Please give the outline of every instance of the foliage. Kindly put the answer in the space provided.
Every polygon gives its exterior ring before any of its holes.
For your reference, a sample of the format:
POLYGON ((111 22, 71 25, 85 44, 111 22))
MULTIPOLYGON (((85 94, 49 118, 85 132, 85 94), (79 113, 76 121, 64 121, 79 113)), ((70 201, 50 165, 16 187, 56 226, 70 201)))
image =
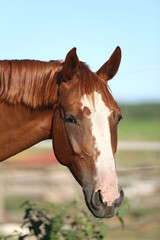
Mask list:
MULTIPOLYGON (((23 221, 22 228, 28 229, 28 234, 15 233, 14 237, 12 236, 8 236, 5 238, 0 239, 1 240, 23 240, 28 239, 28 237, 34 236, 38 240, 92 240, 99 240, 104 239, 107 234, 108 230, 108 226, 104 222, 104 220, 97 219, 94 217, 87 211, 82 208, 78 202, 72 202, 72 204, 69 204, 64 207, 55 205, 49 203, 43 207, 43 206, 40 207, 33 203, 27 201, 23 205, 25 208, 24 220, 23 221)), ((124 223, 123 218, 126 213, 128 206, 128 200, 125 200, 125 206, 121 207, 123 208, 117 212, 117 215, 124 228, 124 223)))
POLYGON ((118 209, 117 214, 116 214, 120 221, 122 226, 123 229, 125 225, 124 222, 124 218, 123 220, 124 217, 127 213, 129 209, 129 200, 126 196, 124 199, 124 203, 122 207, 118 209))

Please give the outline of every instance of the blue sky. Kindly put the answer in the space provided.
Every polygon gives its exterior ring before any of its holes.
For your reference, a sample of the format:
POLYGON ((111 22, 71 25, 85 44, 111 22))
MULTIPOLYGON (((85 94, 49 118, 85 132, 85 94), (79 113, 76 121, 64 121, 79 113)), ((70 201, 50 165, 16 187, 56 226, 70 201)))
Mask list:
POLYGON ((68 51, 73 47, 77 47, 77 52, 79 59, 87 63, 93 71, 98 70, 101 65, 107 60, 117 46, 120 46, 122 50, 122 62, 118 73, 113 80, 109 82, 114 98, 120 102, 130 103, 139 102, 160 101, 160 0, 136 0, 132 1, 124 0, 82 0, 78 1, 72 0, 65 1, 43 0, 0 0, 0 7, 1 11, 0 18, 0 59, 37 59, 47 61, 53 59, 64 59, 68 51))

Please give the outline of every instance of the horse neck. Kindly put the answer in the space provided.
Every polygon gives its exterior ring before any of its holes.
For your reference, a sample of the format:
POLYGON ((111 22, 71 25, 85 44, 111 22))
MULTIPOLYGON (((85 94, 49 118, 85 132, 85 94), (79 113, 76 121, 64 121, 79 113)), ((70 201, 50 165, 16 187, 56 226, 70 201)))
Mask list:
POLYGON ((50 109, 46 110, 32 110, 20 104, 12 106, 5 103, 1 103, 0 106, 1 117, 0 124, 0 130, 1 134, 0 139, 0 161, 4 160, 9 157, 28 148, 41 141, 47 139, 51 137, 51 131, 53 114, 53 110, 50 109))
POLYGON ((51 107, 56 102, 58 89, 57 80, 59 73, 62 69, 62 63, 59 61, 55 61, 45 62, 33 60, 5 60, 0 62, 0 102, 6 102, 12 105, 19 104, 23 104, 34 109, 41 107, 41 108, 45 108, 49 106, 51 107))

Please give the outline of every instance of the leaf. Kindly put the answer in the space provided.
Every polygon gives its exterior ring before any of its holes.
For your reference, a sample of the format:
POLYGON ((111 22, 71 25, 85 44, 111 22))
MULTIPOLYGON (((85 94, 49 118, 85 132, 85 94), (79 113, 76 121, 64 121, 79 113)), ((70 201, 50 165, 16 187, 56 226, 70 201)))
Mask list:
POLYGON ((117 217, 118 215, 121 219, 122 218, 127 214, 129 207, 129 199, 125 197, 123 206, 122 207, 118 209, 117 213, 117 217))
MULTIPOLYGON (((36 239, 47 240, 58 240, 62 239, 69 240, 90 240, 92 239, 97 240, 101 240, 105 237, 108 232, 108 227, 101 221, 99 221, 92 216, 87 211, 80 207, 80 205, 75 202, 64 206, 57 207, 52 205, 50 207, 48 204, 46 208, 43 204, 43 208, 33 204, 29 203, 26 204, 26 207, 22 226, 27 227, 30 232, 26 237, 30 238, 30 237, 35 235, 36 239), (45 236, 40 236, 41 232, 45 232, 45 236)), ((120 217, 124 215, 120 211, 120 216, 118 216, 121 222, 124 220, 120 217)), ((20 240, 27 239, 23 236, 20 240)), ((126 204, 127 206, 127 201, 126 204)))
POLYGON ((23 240, 28 236, 26 235, 22 236, 19 236, 18 240, 23 240))
POLYGON ((129 208, 129 199, 126 197, 125 197, 123 206, 119 209, 118 210, 116 214, 118 218, 121 223, 122 228, 126 227, 125 226, 125 224, 123 218, 127 213, 129 208))
POLYGON ((86 226, 86 228, 87 232, 91 232, 92 229, 93 231, 93 224, 90 222, 88 222, 86 226))
POLYGON ((103 224, 102 224, 99 226, 100 232, 103 236, 104 238, 107 234, 108 232, 108 228, 109 229, 107 225, 103 224))

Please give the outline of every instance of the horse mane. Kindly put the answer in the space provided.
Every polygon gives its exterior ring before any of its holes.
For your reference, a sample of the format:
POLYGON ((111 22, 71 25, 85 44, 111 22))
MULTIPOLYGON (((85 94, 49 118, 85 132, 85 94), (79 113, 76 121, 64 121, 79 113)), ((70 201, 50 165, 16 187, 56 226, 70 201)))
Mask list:
MULTIPOLYGON (((12 105, 18 104, 22 104, 33 109, 40 108, 52 108, 54 103, 57 98, 58 84, 63 81, 62 76, 62 67, 63 63, 60 61, 52 61, 46 62, 35 60, 5 60, 0 62, 0 102, 5 102, 12 105)), ((101 79, 97 74, 93 73, 85 63, 80 62, 79 66, 79 70, 76 75, 71 88, 73 91, 78 92, 82 95, 86 94, 88 96, 95 91, 101 92, 109 100, 108 94, 111 95, 110 91, 105 80, 101 79)), ((92 100, 94 104, 94 97, 92 100)))
POLYGON ((47 62, 32 60, 5 60, 0 62, 0 102, 6 102, 13 105, 21 103, 32 108, 45 107, 52 106, 57 94, 56 76, 55 72, 60 71, 62 67, 61 61, 53 61, 47 62))

